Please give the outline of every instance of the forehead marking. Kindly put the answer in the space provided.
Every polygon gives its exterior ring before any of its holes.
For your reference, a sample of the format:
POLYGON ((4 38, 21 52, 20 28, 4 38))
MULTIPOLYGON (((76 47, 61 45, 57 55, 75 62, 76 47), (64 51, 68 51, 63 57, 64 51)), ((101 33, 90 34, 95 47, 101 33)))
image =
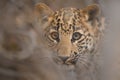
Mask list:
POLYGON ((74 12, 72 8, 68 8, 70 9, 60 9, 62 10, 58 11, 58 14, 60 17, 59 16, 57 20, 60 20, 56 23, 58 24, 61 24, 61 28, 62 30, 66 30, 71 29, 74 21, 74 12))
POLYGON ((62 30, 67 31, 67 30, 72 28, 74 32, 75 31, 79 29, 79 31, 82 27, 80 26, 83 25, 82 22, 81 18, 80 11, 79 9, 71 8, 64 8, 60 10, 55 12, 54 16, 55 16, 53 21, 54 23, 54 25, 52 25, 57 27, 57 30, 61 27, 62 30))

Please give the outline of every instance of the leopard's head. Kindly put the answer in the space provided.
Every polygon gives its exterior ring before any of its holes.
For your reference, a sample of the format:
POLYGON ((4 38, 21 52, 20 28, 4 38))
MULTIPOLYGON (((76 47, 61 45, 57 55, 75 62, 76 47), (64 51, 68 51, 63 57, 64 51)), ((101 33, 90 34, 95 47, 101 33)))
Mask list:
POLYGON ((79 58, 89 58, 88 54, 89 55, 94 55, 95 53, 98 42, 99 39, 102 32, 101 31, 101 25, 102 27, 99 17, 100 13, 99 6, 95 4, 88 6, 87 7, 82 9, 70 8, 63 8, 55 12, 52 10, 46 5, 42 3, 38 3, 35 7, 35 21, 37 25, 35 26, 36 28, 40 33, 41 38, 54 53, 56 56, 56 57, 55 61, 60 62, 63 64, 76 64, 79 58))

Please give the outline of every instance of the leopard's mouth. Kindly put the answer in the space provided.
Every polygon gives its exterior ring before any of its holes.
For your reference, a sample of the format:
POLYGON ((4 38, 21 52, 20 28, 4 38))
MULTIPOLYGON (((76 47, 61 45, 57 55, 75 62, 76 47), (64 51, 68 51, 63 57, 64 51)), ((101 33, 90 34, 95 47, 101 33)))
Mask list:
POLYGON ((65 61, 65 64, 69 65, 73 64, 77 64, 76 63, 78 59, 76 58, 69 58, 69 59, 65 61))
POLYGON ((64 57, 57 57, 55 60, 55 61, 57 64, 70 65, 75 65, 77 63, 79 56, 77 54, 76 56, 64 57))

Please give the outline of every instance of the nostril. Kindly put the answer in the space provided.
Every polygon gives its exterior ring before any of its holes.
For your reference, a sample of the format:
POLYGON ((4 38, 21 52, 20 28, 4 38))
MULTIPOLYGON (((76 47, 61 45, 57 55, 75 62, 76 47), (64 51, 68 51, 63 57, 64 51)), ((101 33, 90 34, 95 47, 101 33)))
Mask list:
POLYGON ((70 57, 64 56, 66 57, 60 56, 58 57, 64 62, 70 57))
POLYGON ((74 52, 75 55, 77 55, 77 52, 74 52))

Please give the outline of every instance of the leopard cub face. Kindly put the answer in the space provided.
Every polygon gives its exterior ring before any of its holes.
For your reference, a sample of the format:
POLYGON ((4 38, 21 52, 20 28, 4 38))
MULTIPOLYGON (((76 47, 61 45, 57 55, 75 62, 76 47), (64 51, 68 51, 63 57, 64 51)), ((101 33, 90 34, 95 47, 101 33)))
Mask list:
POLYGON ((75 64, 79 61, 79 62, 85 59, 89 60, 91 55, 94 55, 96 50, 97 44, 98 46, 98 41, 101 35, 102 31, 101 32, 101 27, 104 27, 101 25, 100 18, 99 19, 100 12, 99 7, 95 4, 88 6, 87 7, 82 9, 70 8, 63 8, 57 11, 53 11, 46 5, 42 3, 38 3, 35 7, 35 21, 36 25, 35 27, 40 33, 41 38, 46 44, 50 50, 54 52, 53 54, 55 55, 55 61, 59 63, 68 65, 75 64))

